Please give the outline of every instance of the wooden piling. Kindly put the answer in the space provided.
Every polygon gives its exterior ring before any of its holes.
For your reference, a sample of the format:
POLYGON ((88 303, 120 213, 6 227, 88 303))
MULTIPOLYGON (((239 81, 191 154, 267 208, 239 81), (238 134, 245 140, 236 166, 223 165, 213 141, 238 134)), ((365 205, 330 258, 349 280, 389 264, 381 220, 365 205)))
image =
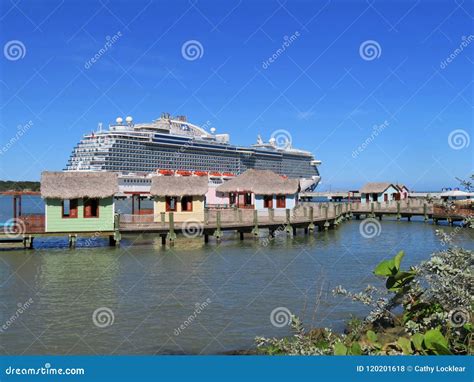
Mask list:
POLYGON ((289 236, 289 233, 290 235, 292 231, 291 222, 291 218, 290 209, 286 209, 286 225, 285 230, 289 236))
POLYGON ((176 239, 176 234, 174 228, 174 214, 173 212, 169 212, 168 218, 169 220, 169 225, 168 240, 169 240, 171 245, 173 244, 176 239))
POLYGON ((258 237, 259 233, 258 220, 258 212, 259 211, 255 210, 253 212, 253 222, 254 226, 252 230, 252 234, 256 237, 258 237))
POLYGON ((219 210, 217 210, 216 215, 216 229, 213 236, 215 237, 217 241, 221 241, 220 240, 222 236, 221 225, 221 211, 219 210))

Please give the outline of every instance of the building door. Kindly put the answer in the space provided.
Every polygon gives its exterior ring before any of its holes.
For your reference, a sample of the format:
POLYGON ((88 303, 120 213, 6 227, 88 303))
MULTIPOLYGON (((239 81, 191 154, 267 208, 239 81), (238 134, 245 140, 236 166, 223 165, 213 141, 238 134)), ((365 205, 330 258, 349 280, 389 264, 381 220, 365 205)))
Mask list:
POLYGON ((388 194, 385 193, 384 196, 384 202, 388 202, 388 194))

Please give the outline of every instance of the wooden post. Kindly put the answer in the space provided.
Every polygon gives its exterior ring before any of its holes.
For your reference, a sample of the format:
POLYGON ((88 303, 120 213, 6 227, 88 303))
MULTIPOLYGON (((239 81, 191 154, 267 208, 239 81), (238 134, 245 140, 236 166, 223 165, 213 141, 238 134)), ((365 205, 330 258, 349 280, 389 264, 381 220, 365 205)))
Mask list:
POLYGON ((326 230, 328 229, 330 225, 328 221, 328 211, 329 207, 327 204, 325 207, 325 218, 324 229, 326 230))
POLYGON ((375 217, 374 208, 374 202, 371 202, 371 213, 370 215, 372 218, 375 217))
POLYGON ((243 221, 242 210, 240 209, 238 209, 238 219, 239 223, 242 223, 243 221))
POLYGON ((243 231, 239 231, 240 240, 244 240, 244 232, 243 231))
POLYGON ((166 222, 166 219, 165 212, 161 212, 160 214, 161 222, 162 226, 164 226, 166 222))
POLYGON ((173 212, 169 212, 168 219, 169 217, 169 227, 168 238, 170 242, 171 246, 173 244, 176 239, 176 234, 174 230, 174 214, 173 212))
POLYGON ((312 206, 310 206, 309 209, 309 214, 310 224, 308 226, 309 231, 312 232, 313 232, 315 227, 314 224, 314 211, 312 206))
POLYGON ((268 210, 269 216, 269 220, 270 222, 274 222, 274 210, 273 208, 269 208, 268 210))
POLYGON ((69 240, 69 248, 75 249, 74 248, 76 247, 77 235, 73 234, 69 234, 68 238, 69 240))
POLYGON ((252 230, 252 234, 256 237, 258 237, 259 232, 258 223, 258 211, 255 209, 253 212, 253 220, 254 228, 252 230))
POLYGON ((209 224, 209 209, 206 207, 204 210, 204 222, 206 225, 209 224))
POLYGON ((427 222, 428 220, 427 208, 427 204, 425 203, 424 202, 423 208, 424 218, 424 222, 427 222))
POLYGON ((162 246, 166 246, 166 242, 167 236, 166 234, 162 234, 160 235, 161 237, 161 242, 162 246))
POLYGON ((289 236, 290 233, 291 235, 292 230, 290 216, 290 209, 286 209, 286 225, 285 230, 289 236))
POLYGON ((400 201, 397 201, 397 220, 400 220, 401 218, 401 206, 400 201))
POLYGON ((222 236, 221 227, 221 211, 219 210, 217 210, 216 215, 216 229, 214 233, 214 237, 215 237, 217 241, 221 241, 220 240, 222 236))
MULTIPOLYGON (((120 226, 120 214, 115 214, 114 219, 114 230, 113 241, 114 239, 113 245, 116 246, 120 246, 121 237, 120 226)), ((109 240, 109 244, 110 246, 110 242, 109 240)))
POLYGON ((204 235, 204 242, 207 243, 209 242, 209 236, 206 232, 204 235))

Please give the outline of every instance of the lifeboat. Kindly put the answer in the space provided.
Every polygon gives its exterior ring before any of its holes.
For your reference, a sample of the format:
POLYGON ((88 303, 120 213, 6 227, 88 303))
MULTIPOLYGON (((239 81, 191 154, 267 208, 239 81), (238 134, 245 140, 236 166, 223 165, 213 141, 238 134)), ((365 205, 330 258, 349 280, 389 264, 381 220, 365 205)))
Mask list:
POLYGON ((288 179, 288 176, 284 175, 282 175, 280 176, 284 179, 288 179))
POLYGON ((231 173, 225 172, 227 173, 223 173, 223 176, 228 177, 232 177, 236 176, 232 173, 231 173))
POLYGON ((178 170, 177 172, 176 170, 176 174, 183 176, 191 176, 192 174, 192 172, 190 171, 182 170, 178 170))
POLYGON ((194 175, 199 176, 207 176, 208 174, 207 172, 203 171, 196 171, 195 170, 194 175))
POLYGON ((210 175, 214 177, 220 177, 223 175, 219 172, 211 172, 210 175))
POLYGON ((164 175, 171 176, 169 175, 174 175, 174 171, 173 170, 165 169, 160 169, 159 172, 159 174, 164 175))

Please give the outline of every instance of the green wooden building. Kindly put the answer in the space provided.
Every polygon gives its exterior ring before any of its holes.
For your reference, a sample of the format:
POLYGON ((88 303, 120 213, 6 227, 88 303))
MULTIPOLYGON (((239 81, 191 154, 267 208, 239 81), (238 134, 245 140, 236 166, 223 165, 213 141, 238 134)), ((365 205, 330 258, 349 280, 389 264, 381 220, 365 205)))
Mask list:
POLYGON ((118 191, 118 179, 116 173, 102 172, 43 172, 41 179, 41 194, 45 201, 45 232, 77 233, 84 232, 109 232, 114 230, 114 196, 118 191))

